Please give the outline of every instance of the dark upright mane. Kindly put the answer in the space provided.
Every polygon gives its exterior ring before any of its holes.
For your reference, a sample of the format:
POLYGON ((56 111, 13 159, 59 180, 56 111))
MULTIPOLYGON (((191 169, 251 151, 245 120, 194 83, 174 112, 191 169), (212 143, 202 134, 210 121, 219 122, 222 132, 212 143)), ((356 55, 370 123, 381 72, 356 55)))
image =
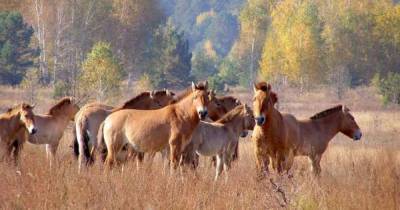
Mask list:
POLYGON ((145 97, 150 97, 150 92, 146 91, 147 92, 143 92, 127 101, 122 104, 122 106, 120 106, 121 109, 125 109, 126 108, 134 105, 137 101, 141 100, 145 97))
POLYGON ((72 102, 70 97, 64 97, 51 108, 50 108, 48 113, 49 115, 53 115, 57 113, 63 106, 67 104, 71 104, 72 102))
POLYGON ((342 110, 343 106, 342 105, 338 105, 334 107, 333 107, 318 113, 310 117, 310 119, 315 120, 322 118, 337 112, 342 110))
POLYGON ((244 107, 243 105, 238 105, 240 106, 237 106, 233 109, 224 115, 218 120, 216 122, 224 124, 225 123, 230 121, 234 118, 241 112, 243 111, 244 107))
MULTIPOLYGON (((187 88, 173 100, 169 103, 172 104, 176 103, 180 101, 188 96, 193 92, 192 87, 188 87, 190 88, 187 88)), ((206 85, 203 83, 198 83, 196 86, 197 89, 200 90, 206 90, 206 85)))
POLYGON ((256 88, 265 92, 267 92, 269 90, 270 86, 268 83, 263 81, 264 82, 260 82, 256 84, 255 85, 256 88))

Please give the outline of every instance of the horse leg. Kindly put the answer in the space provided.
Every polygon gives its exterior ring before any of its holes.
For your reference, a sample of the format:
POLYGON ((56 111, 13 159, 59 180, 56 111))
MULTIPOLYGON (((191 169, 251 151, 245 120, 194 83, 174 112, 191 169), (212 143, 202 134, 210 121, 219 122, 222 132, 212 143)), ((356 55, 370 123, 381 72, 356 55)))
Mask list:
POLYGON ((216 173, 214 181, 218 181, 217 180, 219 176, 222 172, 223 168, 223 158, 222 154, 218 154, 216 157, 216 173))
POLYGON ((19 154, 22 148, 22 142, 21 142, 18 140, 16 140, 13 144, 14 149, 13 150, 13 157, 15 166, 18 166, 19 164, 19 154))
POLYGON ((171 169, 176 170, 179 164, 181 152, 181 137, 179 136, 177 136, 173 138, 169 141, 170 147, 170 159, 172 164, 171 165, 171 169))
POLYGON ((256 146, 255 149, 256 163, 257 169, 259 176, 263 176, 267 173, 270 172, 268 171, 269 159, 268 155, 265 154, 265 152, 262 152, 262 148, 260 148, 256 146))
POLYGON ((230 168, 231 159, 227 156, 229 155, 225 153, 223 156, 223 167, 225 174, 225 183, 227 183, 228 179, 228 171, 230 168))
POLYGON ((56 144, 46 144, 46 149, 47 159, 48 159, 50 164, 50 168, 52 168, 53 163, 55 163, 56 157, 55 159, 56 152, 58 148, 58 143, 56 144))
POLYGON ((315 176, 319 176, 321 171, 320 161, 321 159, 321 155, 316 155, 312 157, 311 158, 312 166, 312 170, 315 176))

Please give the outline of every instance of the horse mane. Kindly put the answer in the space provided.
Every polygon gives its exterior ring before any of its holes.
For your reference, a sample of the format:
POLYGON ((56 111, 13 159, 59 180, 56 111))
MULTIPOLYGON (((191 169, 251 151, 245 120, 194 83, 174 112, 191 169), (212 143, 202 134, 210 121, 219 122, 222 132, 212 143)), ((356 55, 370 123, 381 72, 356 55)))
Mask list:
POLYGON ((215 122, 221 123, 223 124, 228 122, 235 118, 239 113, 243 111, 244 106, 243 105, 239 105, 237 106, 224 115, 218 120, 215 122))
POLYGON ((266 91, 270 90, 271 87, 270 84, 266 83, 268 82, 261 81, 263 82, 259 82, 255 84, 255 86, 256 88, 265 92, 268 92, 266 91))
POLYGON ((63 106, 67 104, 71 104, 72 102, 70 97, 65 97, 61 99, 60 99, 53 107, 49 109, 48 115, 53 115, 57 113, 63 106))
POLYGON ((123 109, 130 106, 131 106, 138 101, 143 99, 144 97, 148 97, 150 96, 150 92, 146 91, 147 92, 143 92, 136 96, 125 102, 124 102, 122 106, 119 107, 123 109))
POLYGON ((337 105, 337 106, 327 109, 316 114, 310 117, 311 120, 316 120, 327 116, 342 110, 343 106, 341 105, 337 105))
POLYGON ((19 109, 23 106, 20 104, 13 107, 9 108, 8 108, 6 112, 4 114, 10 115, 9 116, 14 114, 15 112, 19 111, 19 109))

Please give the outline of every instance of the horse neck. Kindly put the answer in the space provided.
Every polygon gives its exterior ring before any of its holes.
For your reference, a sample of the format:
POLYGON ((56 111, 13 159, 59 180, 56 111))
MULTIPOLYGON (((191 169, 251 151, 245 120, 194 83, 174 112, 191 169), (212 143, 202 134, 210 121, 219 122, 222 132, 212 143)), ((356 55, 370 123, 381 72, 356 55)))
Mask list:
POLYGON ((274 131, 278 131, 282 127, 283 121, 281 113, 273 107, 272 108, 271 112, 267 114, 266 119, 266 121, 264 125, 263 126, 265 130, 274 131))
POLYGON ((60 110, 56 112, 57 113, 52 114, 52 117, 56 120, 62 122, 66 124, 69 122, 72 117, 65 114, 64 113, 64 112, 60 110))
POLYGON ((234 131, 234 132, 239 134, 239 133, 243 131, 243 120, 244 120, 242 115, 240 114, 242 113, 239 113, 236 115, 230 120, 224 123, 224 127, 228 128, 234 131))
POLYGON ((182 114, 182 116, 189 116, 188 120, 198 123, 200 120, 197 113, 196 108, 194 108, 192 102, 193 104, 192 94, 189 94, 189 95, 182 99, 178 102, 174 104, 170 105, 173 106, 176 112, 182 114))
POLYGON ((317 126, 322 134, 326 137, 324 138, 320 138, 321 141, 324 141, 329 142, 340 130, 340 121, 341 123, 340 115, 338 114, 333 114, 314 120, 314 124, 315 123, 319 125, 317 126))
POLYGON ((7 131, 8 130, 7 134, 9 135, 14 134, 20 129, 23 127, 23 126, 19 119, 18 114, 15 115, 13 115, 9 116, 7 120, 5 121, 8 121, 6 125, 8 126, 8 127, 7 131))

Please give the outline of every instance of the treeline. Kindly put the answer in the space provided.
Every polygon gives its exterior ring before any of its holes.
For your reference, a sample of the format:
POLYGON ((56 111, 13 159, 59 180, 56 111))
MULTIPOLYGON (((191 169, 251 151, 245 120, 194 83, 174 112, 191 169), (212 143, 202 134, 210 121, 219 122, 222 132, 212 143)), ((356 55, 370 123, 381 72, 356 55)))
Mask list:
POLYGON ((110 90, 115 90, 120 84, 122 79, 126 79, 130 82, 138 79, 146 75, 151 75, 148 82, 155 87, 182 87, 187 85, 190 80, 183 75, 190 76, 191 64, 191 53, 188 47, 188 42, 181 31, 171 24, 157 0, 142 0, 138 1, 122 0, 77 0, 73 1, 65 0, 54 1, 50 0, 14 0, 0 3, 1 12, 0 19, 0 60, 0 80, 2 84, 18 85, 25 78, 27 83, 38 82, 43 85, 53 86, 56 95, 75 95, 82 91, 87 92, 91 91, 100 97, 110 90))
POLYGON ((276 84, 288 84, 306 88, 314 85, 327 84, 337 87, 339 96, 344 87, 371 84, 372 79, 382 94, 391 101, 400 101, 400 93, 392 93, 399 88, 389 88, 390 84, 396 84, 400 68, 400 6, 390 0, 330 1, 300 0, 238 0, 226 1, 204 0, 62 0, 58 1, 44 0, 12 0, 0 3, 1 12, 0 19, 0 83, 16 85, 22 81, 25 86, 33 85, 36 81, 43 85, 53 85, 56 95, 76 95, 79 91, 96 93, 96 97, 104 97, 106 92, 117 90, 123 80, 128 81, 128 87, 134 81, 151 88, 182 88, 192 80, 208 79, 213 87, 222 90, 227 85, 249 85, 258 78, 266 79, 276 84))

